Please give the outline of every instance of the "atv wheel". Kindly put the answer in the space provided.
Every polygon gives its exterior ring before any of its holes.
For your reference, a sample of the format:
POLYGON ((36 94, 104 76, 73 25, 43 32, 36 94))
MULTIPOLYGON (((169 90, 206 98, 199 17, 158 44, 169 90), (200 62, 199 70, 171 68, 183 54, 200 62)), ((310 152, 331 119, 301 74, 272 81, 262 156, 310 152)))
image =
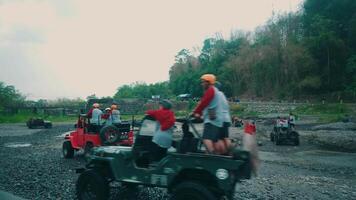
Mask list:
POLYGON ((72 146, 70 141, 65 141, 62 146, 62 151, 64 158, 73 158, 74 152, 74 150, 72 146))
POLYGON ((218 198, 214 195, 214 194, 201 184, 194 182, 181 182, 175 189, 174 187, 173 193, 171 197, 171 200, 185 200, 189 199, 200 200, 214 200, 218 198))
POLYGON ((270 134, 270 141, 273 142, 274 142, 274 138, 273 133, 272 131, 270 134))
POLYGON ((81 200, 107 200, 109 197, 110 192, 109 185, 106 179, 102 176, 93 170, 89 170, 85 171, 80 175, 76 184, 76 194, 78 199, 81 200))
POLYGON ((294 144, 295 146, 299 146, 300 143, 299 138, 298 136, 297 138, 295 138, 294 144))
POLYGON ((293 142, 294 140, 294 143, 295 146, 299 146, 300 143, 299 136, 298 132, 294 131, 293 130, 291 134, 293 134, 294 138, 293 142))
POLYGON ((108 126, 106 126, 101 129, 100 132, 100 137, 102 141, 103 144, 113 144, 119 142, 121 140, 120 137, 121 135, 119 130, 116 126, 112 125, 108 126))
POLYGON ((274 139, 274 141, 276 145, 280 145, 281 143, 281 141, 279 137, 277 135, 274 139))

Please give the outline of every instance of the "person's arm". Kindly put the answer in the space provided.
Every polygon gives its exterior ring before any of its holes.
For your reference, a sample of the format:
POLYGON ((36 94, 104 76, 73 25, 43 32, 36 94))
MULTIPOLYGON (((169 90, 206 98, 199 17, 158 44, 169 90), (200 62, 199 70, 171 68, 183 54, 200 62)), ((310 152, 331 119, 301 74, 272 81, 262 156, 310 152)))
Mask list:
POLYGON ((88 118, 92 118, 92 116, 93 108, 92 108, 88 111, 87 116, 88 118))
POLYGON ((164 131, 169 129, 174 126, 175 122, 175 117, 173 112, 172 111, 169 115, 169 117, 165 118, 164 116, 165 120, 161 123, 161 130, 164 131))
POLYGON ((104 119, 108 119, 110 115, 110 113, 105 113, 101 115, 101 118, 104 119))
POLYGON ((147 110, 146 113, 148 115, 156 119, 157 119, 157 116, 158 110, 147 110))
POLYGON ((202 111, 206 108, 213 99, 215 94, 214 88, 213 87, 209 87, 204 94, 201 100, 198 105, 193 112, 193 113, 197 114, 202 115, 202 111))

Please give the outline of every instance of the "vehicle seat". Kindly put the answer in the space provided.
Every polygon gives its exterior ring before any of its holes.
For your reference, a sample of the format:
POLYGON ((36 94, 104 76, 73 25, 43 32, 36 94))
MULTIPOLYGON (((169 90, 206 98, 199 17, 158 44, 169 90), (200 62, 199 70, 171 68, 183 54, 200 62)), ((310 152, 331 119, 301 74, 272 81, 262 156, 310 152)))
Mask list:
POLYGON ((137 136, 135 140, 134 146, 132 151, 135 158, 136 165, 140 167, 145 167, 147 168, 152 161, 154 156, 152 154, 152 149, 154 149, 156 145, 156 144, 152 142, 152 136, 137 136))
POLYGON ((196 153, 198 148, 199 139, 195 138, 183 138, 178 144, 177 152, 180 153, 184 153, 182 154, 189 152, 196 153))

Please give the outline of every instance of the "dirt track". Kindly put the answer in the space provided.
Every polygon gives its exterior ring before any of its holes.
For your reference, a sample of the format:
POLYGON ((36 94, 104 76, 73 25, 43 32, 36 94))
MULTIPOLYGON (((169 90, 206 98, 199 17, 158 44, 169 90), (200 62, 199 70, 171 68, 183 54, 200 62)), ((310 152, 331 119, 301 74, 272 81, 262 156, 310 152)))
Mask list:
MULTIPOLYGON (((291 146, 274 146, 264 134, 260 134, 259 139, 262 143, 260 155, 262 163, 258 177, 237 185, 235 199, 356 199, 356 153, 344 153, 321 150, 317 146, 308 143, 306 137, 302 136, 301 146, 297 147, 291 146)), ((30 130, 20 123, 12 125, 0 125, 0 161, 1 165, 0 176, 0 189, 28 199, 74 199, 75 193, 75 183, 77 176, 73 169, 84 166, 85 162, 82 156, 77 156, 73 159, 63 159, 61 153, 62 137, 57 137, 65 132, 72 129, 72 125, 56 125, 50 130, 30 130)), ((139 195, 139 199, 166 199, 166 195, 156 189, 142 189, 139 195)), ((240 132, 241 130, 235 128, 232 132, 240 132)), ((113 190, 114 194, 118 191, 113 190)))

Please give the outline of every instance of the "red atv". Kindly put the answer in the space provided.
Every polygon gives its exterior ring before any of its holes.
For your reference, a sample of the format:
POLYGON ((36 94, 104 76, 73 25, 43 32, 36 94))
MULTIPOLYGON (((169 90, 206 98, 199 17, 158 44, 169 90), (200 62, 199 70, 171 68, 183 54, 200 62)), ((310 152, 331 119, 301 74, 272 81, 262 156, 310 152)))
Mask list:
POLYGON ((85 114, 81 114, 76 125, 75 124, 76 130, 70 133, 65 135, 65 140, 63 143, 62 149, 64 158, 71 158, 74 156, 74 152, 84 148, 84 155, 87 155, 93 147, 101 146, 106 145, 113 145, 132 146, 134 139, 134 135, 133 131, 129 122, 123 122, 119 124, 115 124, 107 126, 103 126, 95 125, 90 124, 88 119, 85 114))

